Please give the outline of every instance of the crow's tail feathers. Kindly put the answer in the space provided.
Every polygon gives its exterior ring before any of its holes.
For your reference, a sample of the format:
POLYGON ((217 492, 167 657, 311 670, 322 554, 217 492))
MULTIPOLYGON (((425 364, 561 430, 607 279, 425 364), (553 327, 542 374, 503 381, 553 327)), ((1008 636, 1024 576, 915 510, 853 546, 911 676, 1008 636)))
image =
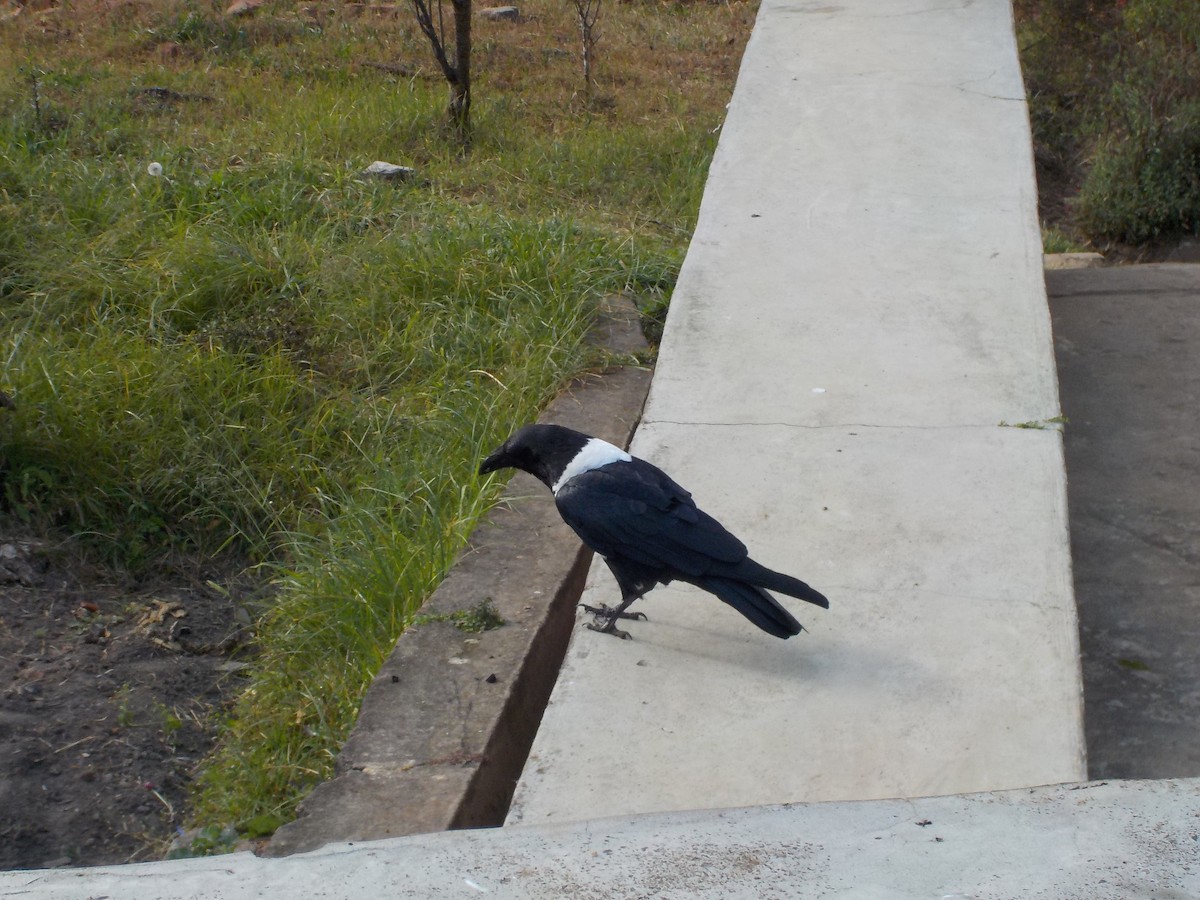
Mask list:
POLYGON ((705 577, 692 582, 697 586, 712 593, 731 606, 760 628, 774 636, 785 639, 799 633, 802 629, 800 623, 777 601, 763 589, 743 581, 717 577, 705 577))
POLYGON ((797 598, 827 609, 829 608, 829 601, 824 595, 798 579, 766 568, 750 559, 746 559, 737 566, 736 576, 758 586, 797 598))

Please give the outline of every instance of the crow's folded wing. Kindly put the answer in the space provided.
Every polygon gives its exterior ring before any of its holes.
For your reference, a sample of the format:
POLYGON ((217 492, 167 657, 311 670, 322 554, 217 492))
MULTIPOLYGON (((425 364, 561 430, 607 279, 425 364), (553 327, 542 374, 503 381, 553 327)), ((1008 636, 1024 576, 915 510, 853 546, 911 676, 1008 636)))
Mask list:
POLYGON ((745 545, 694 504, 689 493, 654 466, 636 458, 630 462, 617 462, 576 476, 560 489, 555 500, 561 515, 587 545, 603 556, 630 560, 645 566, 669 569, 682 575, 699 576, 709 572, 714 565, 736 564, 748 556, 745 545))

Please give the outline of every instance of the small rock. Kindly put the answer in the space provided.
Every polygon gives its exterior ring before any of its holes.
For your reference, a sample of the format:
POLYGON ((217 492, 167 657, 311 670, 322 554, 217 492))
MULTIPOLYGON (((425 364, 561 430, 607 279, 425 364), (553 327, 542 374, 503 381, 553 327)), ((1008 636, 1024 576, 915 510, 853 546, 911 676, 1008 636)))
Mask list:
POLYGON ((230 17, 238 17, 251 14, 263 4, 264 0, 234 0, 229 7, 226 8, 224 15, 230 17))
POLYGON ((362 175, 380 178, 386 180, 409 180, 415 173, 415 168, 394 164, 382 161, 375 161, 363 171, 362 175))
POLYGON ((519 8, 514 6, 503 6, 499 7, 487 8, 479 10, 479 16, 486 19, 498 21, 519 21, 520 17, 519 8))
POLYGON ((0 583, 19 583, 28 587, 39 586, 44 580, 40 572, 44 572, 45 567, 40 567, 41 571, 34 567, 28 559, 21 555, 19 549, 10 544, 6 544, 0 550, 0 583))

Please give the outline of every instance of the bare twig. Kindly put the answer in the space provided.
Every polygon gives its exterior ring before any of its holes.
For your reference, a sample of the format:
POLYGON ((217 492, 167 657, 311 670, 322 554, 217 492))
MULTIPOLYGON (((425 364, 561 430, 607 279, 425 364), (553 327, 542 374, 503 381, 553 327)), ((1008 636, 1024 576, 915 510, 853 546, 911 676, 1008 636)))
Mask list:
POLYGON ((594 49, 598 36, 595 29, 595 24, 599 17, 602 0, 571 0, 575 8, 580 31, 582 48, 581 55, 586 98, 591 99, 593 79, 592 74, 592 63, 594 56, 594 49))
POLYGON ((65 751, 81 744, 97 739, 99 737, 95 735, 90 735, 78 740, 74 741, 56 749, 53 752, 57 754, 65 751))
POLYGON ((150 792, 163 804, 167 811, 170 818, 173 820, 175 816, 175 812, 171 803, 156 789, 150 788, 150 792))

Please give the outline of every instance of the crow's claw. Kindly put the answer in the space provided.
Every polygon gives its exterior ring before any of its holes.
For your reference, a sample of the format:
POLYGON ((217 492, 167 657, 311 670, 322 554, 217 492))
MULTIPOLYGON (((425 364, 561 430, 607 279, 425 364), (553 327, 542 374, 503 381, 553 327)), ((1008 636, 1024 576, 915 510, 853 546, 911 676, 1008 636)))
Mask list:
POLYGON ((624 640, 632 640, 632 636, 627 632, 615 627, 615 619, 609 619, 605 624, 594 623, 586 623, 586 627, 591 630, 601 633, 606 633, 624 640))
POLYGON ((595 621, 586 625, 589 630, 610 634, 625 640, 632 639, 631 635, 626 632, 615 627, 618 619, 647 620, 647 616, 640 612, 626 612, 624 608, 628 604, 618 607, 610 607, 606 605, 592 606, 580 603, 580 607, 595 617, 595 621))
POLYGON ((626 612, 604 605, 596 607, 581 603, 579 606, 587 612, 599 618, 607 618, 613 620, 619 618, 648 621, 648 617, 643 612, 626 612))

